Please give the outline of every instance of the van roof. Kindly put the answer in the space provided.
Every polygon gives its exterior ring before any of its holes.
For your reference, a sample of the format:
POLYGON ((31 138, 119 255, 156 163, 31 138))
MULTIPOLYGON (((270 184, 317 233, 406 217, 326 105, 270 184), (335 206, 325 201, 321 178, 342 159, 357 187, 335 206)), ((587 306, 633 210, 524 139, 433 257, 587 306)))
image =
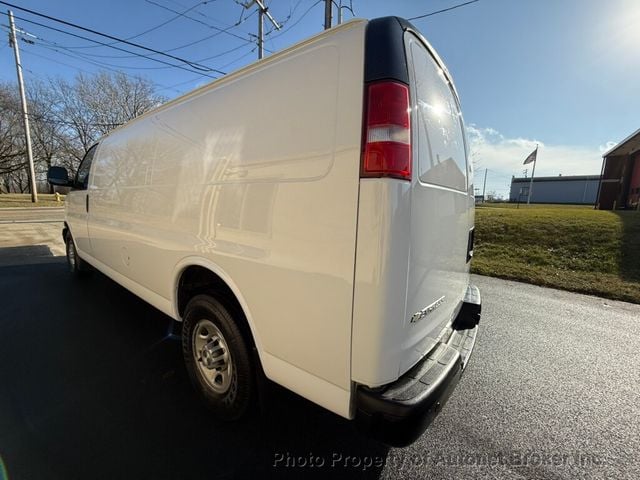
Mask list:
POLYGON ((265 58, 257 60, 237 70, 227 74, 168 101, 157 107, 119 126, 100 138, 99 142, 128 125, 147 116, 156 114, 181 102, 231 81, 240 76, 260 66, 276 61, 289 53, 323 37, 331 35, 338 31, 348 29, 369 21, 365 19, 350 19, 350 20, 328 30, 323 31, 294 44, 265 58))
POLYGON ((454 93, 456 100, 460 103, 459 97, 451 76, 444 63, 435 50, 422 34, 408 21, 400 17, 390 16, 371 20, 363 19, 353 19, 307 38, 267 57, 253 62, 237 70, 196 88, 165 103, 137 117, 114 129, 99 139, 97 143, 132 123, 162 111, 191 98, 229 82, 246 73, 261 66, 278 60, 282 57, 302 47, 323 37, 329 36, 339 31, 349 29, 367 22, 366 42, 365 46, 371 54, 365 53, 365 81, 371 81, 378 79, 394 77, 409 84, 404 43, 398 43, 398 39, 402 39, 404 31, 409 31, 418 36, 443 72, 454 93))

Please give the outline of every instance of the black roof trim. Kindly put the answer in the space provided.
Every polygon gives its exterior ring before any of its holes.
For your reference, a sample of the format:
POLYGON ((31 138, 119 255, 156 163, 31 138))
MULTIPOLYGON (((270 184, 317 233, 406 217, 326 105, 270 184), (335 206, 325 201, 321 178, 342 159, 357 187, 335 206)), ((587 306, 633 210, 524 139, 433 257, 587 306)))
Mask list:
POLYGON ((409 85, 409 76, 404 43, 404 31, 408 29, 417 30, 407 21, 397 17, 381 17, 368 22, 365 37, 365 82, 372 82, 382 80, 396 80, 409 85))

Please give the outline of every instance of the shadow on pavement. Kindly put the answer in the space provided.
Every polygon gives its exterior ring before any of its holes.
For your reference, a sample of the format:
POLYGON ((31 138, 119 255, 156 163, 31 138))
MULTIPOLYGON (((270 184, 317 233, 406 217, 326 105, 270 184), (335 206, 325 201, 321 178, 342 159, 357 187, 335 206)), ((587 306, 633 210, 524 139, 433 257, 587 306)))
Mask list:
POLYGON ((619 217, 622 223, 623 228, 623 232, 620 261, 620 274, 624 280, 634 282, 640 282, 640 212, 636 211, 622 211, 616 210, 615 212, 619 217))
MULTIPOLYGON (((341 473, 328 467, 332 459, 350 456, 386 458, 388 448, 359 434, 351 423, 273 385, 266 412, 232 424, 216 422, 195 396, 183 367, 179 341, 167 335, 173 321, 97 272, 79 282, 68 275, 64 258, 55 256, 54 262, 0 267, 0 291, 4 300, 0 312, 0 451, 10 479, 33 478, 181 478, 228 478, 290 475, 295 478, 318 472, 322 477, 341 473), (324 469, 282 467, 286 462, 299 464, 311 455, 325 459, 324 469), (279 458, 280 468, 272 467, 279 458)), ((376 479, 380 474, 380 468, 368 468, 363 474, 376 479)), ((359 471, 351 468, 342 473, 350 476, 359 471)))
POLYGON ((22 265, 26 263, 32 264, 53 261, 57 262, 60 260, 54 257, 53 254, 48 245, 28 245, 26 246, 22 246, 4 247, 0 248, 0 266, 18 265, 22 265))

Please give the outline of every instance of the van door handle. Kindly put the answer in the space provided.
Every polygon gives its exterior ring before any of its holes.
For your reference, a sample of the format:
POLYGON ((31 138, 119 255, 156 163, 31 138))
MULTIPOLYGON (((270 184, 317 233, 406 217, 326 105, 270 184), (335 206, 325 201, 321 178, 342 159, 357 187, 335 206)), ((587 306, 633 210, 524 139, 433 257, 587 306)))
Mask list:
POLYGON ((88 214, 89 210, 89 195, 87 194, 85 198, 86 198, 86 211, 88 214))

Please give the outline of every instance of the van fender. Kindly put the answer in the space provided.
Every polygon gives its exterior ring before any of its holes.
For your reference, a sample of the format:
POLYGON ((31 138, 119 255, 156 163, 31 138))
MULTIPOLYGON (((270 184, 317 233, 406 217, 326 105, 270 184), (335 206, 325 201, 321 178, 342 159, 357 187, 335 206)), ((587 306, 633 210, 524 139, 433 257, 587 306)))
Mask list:
POLYGON ((171 304, 173 312, 173 318, 178 321, 183 321, 179 314, 178 301, 178 294, 179 280, 182 274, 188 267, 195 266, 199 266, 207 269, 218 276, 230 289, 238 301, 247 321, 261 363, 263 359, 263 347, 249 307, 239 288, 226 271, 210 260, 199 256, 190 256, 184 258, 175 265, 172 276, 173 280, 171 304))

